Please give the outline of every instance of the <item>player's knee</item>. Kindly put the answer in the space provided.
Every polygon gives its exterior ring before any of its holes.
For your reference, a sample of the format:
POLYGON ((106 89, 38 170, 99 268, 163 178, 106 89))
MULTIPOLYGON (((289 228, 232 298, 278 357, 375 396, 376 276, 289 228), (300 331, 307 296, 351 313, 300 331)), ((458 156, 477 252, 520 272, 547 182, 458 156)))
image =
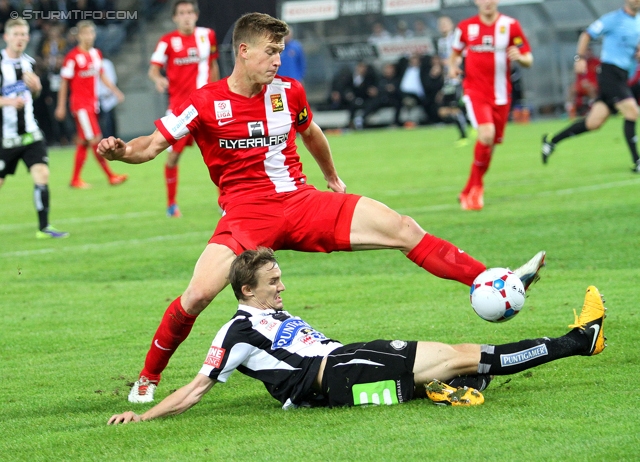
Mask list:
POLYGON ((206 288, 190 285, 182 296, 181 301, 184 310, 191 315, 198 315, 210 304, 215 297, 216 294, 206 288))
POLYGON ((401 215, 400 217, 397 235, 401 242, 401 246, 409 250, 416 246, 425 234, 425 232, 412 217, 401 215))

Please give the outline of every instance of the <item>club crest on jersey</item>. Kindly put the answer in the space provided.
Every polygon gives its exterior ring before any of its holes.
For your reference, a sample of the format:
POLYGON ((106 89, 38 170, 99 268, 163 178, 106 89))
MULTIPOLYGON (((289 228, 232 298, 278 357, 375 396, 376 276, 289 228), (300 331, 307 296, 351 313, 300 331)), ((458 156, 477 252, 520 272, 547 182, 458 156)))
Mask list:
POLYGON ((308 111, 306 105, 297 115, 297 125, 302 125, 307 122, 308 118, 308 111))
POLYGON ((469 37, 469 39, 473 39, 478 36, 480 31, 479 26, 478 24, 469 24, 467 30, 467 34, 469 37))
POLYGON ((232 118, 233 116, 231 107, 230 100, 223 100, 221 101, 214 101, 214 107, 217 120, 228 118, 232 118))
POLYGON ((273 112, 280 112, 284 110, 284 105, 281 94, 271 94, 270 97, 272 109, 273 112))
POLYGON ((86 57, 82 54, 78 54, 76 57, 76 61, 78 62, 78 66, 81 67, 82 67, 86 66, 87 62, 86 57))
POLYGON ((171 37, 171 46, 174 51, 174 52, 178 52, 182 50, 183 48, 182 39, 179 37, 171 37))
POLYGON ((262 121, 258 121, 256 122, 250 122, 247 124, 248 128, 249 136, 252 137, 261 137, 265 136, 265 134, 264 125, 262 121))

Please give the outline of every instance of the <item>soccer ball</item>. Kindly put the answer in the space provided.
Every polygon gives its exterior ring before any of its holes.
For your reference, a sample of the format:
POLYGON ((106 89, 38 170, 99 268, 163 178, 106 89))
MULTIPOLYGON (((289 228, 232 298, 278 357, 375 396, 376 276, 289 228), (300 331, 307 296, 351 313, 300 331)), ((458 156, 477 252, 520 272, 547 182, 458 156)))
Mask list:
POLYGON ((525 300, 525 292, 524 287, 519 277, 507 268, 493 268, 485 271, 478 275, 471 286, 470 291, 470 302, 475 312, 483 319, 492 322, 503 322, 512 318, 520 311, 524 304, 525 300))

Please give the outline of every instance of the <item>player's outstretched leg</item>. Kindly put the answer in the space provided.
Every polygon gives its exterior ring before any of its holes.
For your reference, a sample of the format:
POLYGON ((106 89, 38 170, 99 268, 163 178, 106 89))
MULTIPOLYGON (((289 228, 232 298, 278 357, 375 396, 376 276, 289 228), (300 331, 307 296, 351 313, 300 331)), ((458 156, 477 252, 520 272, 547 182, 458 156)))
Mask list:
POLYGON ((531 284, 535 283, 540 279, 539 272, 544 265, 545 267, 545 261, 546 251, 540 251, 531 259, 520 267, 512 271, 519 277, 523 284, 525 291, 527 291, 531 284))
POLYGON ((542 138, 542 143, 541 150, 542 160, 543 164, 547 164, 549 158, 553 153, 555 149, 556 144, 549 139, 548 134, 544 134, 542 138))

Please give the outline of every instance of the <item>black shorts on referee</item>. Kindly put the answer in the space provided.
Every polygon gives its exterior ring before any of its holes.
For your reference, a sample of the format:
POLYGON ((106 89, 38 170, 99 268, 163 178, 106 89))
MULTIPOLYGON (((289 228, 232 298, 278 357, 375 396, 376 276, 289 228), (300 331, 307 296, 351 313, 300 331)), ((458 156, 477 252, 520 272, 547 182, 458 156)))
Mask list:
POLYGON ((27 145, 10 148, 0 148, 0 178, 4 178, 8 175, 14 175, 19 161, 22 159, 29 170, 34 165, 39 163, 48 165, 48 157, 45 142, 41 140, 27 145))
POLYGON ((628 98, 633 98, 633 94, 628 84, 628 71, 611 64, 606 63, 602 63, 598 73, 598 96, 596 100, 604 102, 613 114, 617 113, 617 108, 614 106, 621 101, 628 98))
POLYGON ((414 377, 413 370, 418 342, 413 341, 387 340, 376 340, 370 342, 349 344, 332 351, 327 357, 322 383, 322 392, 329 402, 329 406, 350 406, 370 404, 396 404, 411 400, 414 395, 414 377))

